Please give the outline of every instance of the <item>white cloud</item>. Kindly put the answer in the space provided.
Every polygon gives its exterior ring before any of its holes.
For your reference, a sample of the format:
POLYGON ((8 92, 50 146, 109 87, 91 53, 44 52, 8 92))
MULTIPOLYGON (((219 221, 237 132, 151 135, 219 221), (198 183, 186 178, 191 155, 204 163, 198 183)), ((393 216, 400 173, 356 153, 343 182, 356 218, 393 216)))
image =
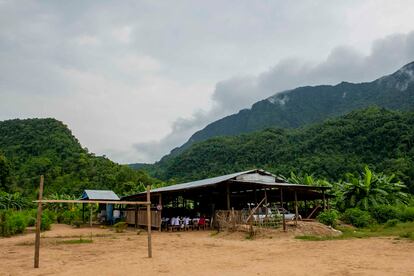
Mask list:
POLYGON ((141 143, 134 145, 138 152, 144 152, 149 159, 151 155, 160 157, 175 146, 183 144, 191 135, 213 121, 236 112, 241 109, 250 107, 253 103, 283 91, 306 85, 333 84, 343 81, 358 82, 371 81, 384 75, 392 73, 408 62, 414 61, 414 31, 407 34, 395 34, 375 41, 369 54, 365 55, 352 47, 342 46, 334 48, 324 61, 318 63, 310 62, 300 58, 294 58, 284 59, 268 70, 256 76, 252 75, 240 77, 234 77, 217 83, 212 99, 213 101, 212 108, 207 112, 195 113, 191 119, 185 121, 185 125, 182 125, 182 118, 176 121, 171 132, 161 140, 148 143, 141 143), (154 147, 158 148, 158 151, 146 152, 154 147))
POLYGON ((192 1, 163 2, 147 1, 28 1, 0 1, 0 119, 36 117, 55 117, 67 123, 82 144, 98 154, 104 154, 120 162, 154 161, 172 148, 181 144, 194 132, 213 120, 232 113, 280 90, 306 84, 326 82, 333 83, 343 79, 353 81, 365 80, 391 71, 406 62, 412 47, 412 35, 385 36, 395 33, 406 33, 412 29, 413 2, 407 1, 324 1, 304 0, 299 3, 280 1, 243 2, 223 1, 196 2, 192 1), (373 39, 387 37, 375 43, 371 51, 370 46, 373 39), (351 45, 336 49, 337 45, 351 45))

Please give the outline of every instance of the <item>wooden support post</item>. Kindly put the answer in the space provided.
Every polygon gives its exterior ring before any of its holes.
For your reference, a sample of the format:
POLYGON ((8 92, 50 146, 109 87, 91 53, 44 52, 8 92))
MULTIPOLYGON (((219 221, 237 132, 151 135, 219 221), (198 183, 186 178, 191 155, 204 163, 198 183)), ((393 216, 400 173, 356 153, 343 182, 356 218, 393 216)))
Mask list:
POLYGON ((148 257, 151 258, 152 258, 152 249, 151 232, 151 206, 150 201, 151 203, 150 194, 150 187, 148 184, 147 189, 147 218, 148 244, 148 257))
POLYGON ((257 204, 257 191, 255 187, 254 192, 254 200, 256 206, 257 204))
POLYGON ((265 188, 264 192, 265 204, 264 202, 265 206, 265 216, 267 219, 268 213, 268 208, 267 204, 268 206, 267 192, 267 188, 265 188))
POLYGON ((323 199, 323 209, 325 212, 326 208, 325 196, 325 192, 323 189, 322 193, 323 199))
POLYGON ((298 210, 298 204, 297 197, 297 193, 296 189, 294 193, 295 201, 295 224, 297 227, 298 219, 298 215, 299 217, 298 210))
POLYGON ((231 209, 230 196, 230 187, 228 183, 226 187, 227 191, 226 189, 227 201, 227 210, 230 210, 231 209))
POLYGON ((90 226, 91 228, 93 224, 92 221, 92 204, 89 204, 90 214, 90 226))
POLYGON ((35 244, 34 266, 34 268, 39 268, 40 247, 40 233, 41 227, 42 207, 42 201, 41 203, 42 198, 44 181, 44 177, 42 174, 40 177, 40 182, 38 200, 39 200, 38 205, 37 216, 36 225, 35 244))
POLYGON ((159 214, 160 219, 159 226, 159 232, 161 232, 162 228, 161 230, 162 224, 162 196, 163 195, 159 194, 159 200, 158 204, 161 208, 161 210, 159 210, 160 216, 159 214))
POLYGON ((307 202, 308 201, 304 200, 304 211, 307 216, 308 213, 308 209, 307 202))
MULTIPOLYGON (((284 189, 280 188, 280 196, 281 206, 282 210, 284 208, 283 199, 283 190, 284 189)), ((286 226, 285 215, 283 211, 282 215, 283 231, 286 231, 286 226)))
POLYGON ((82 222, 85 223, 85 206, 84 208, 85 204, 83 202, 82 205, 82 222))
POLYGON ((135 220, 135 228, 138 228, 138 205, 136 205, 135 208, 135 214, 134 212, 135 220))

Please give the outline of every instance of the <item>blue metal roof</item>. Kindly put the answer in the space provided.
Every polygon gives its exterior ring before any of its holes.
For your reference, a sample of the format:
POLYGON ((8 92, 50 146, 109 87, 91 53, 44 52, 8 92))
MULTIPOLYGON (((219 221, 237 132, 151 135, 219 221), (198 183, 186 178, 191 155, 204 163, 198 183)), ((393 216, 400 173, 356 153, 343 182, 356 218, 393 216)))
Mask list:
POLYGON ((98 200, 120 200, 120 198, 111 190, 84 190, 83 195, 82 193, 81 199, 98 200))

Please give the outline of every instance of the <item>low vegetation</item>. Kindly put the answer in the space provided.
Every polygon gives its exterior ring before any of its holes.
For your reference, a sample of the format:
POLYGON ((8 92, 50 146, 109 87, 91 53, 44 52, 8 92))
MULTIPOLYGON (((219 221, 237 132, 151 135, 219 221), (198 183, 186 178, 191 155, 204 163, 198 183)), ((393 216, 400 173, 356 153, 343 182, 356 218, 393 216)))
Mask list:
POLYGON ((79 239, 62 240, 57 242, 57 243, 62 244, 80 244, 89 243, 93 243, 93 239, 86 239, 81 236, 80 235, 79 239))
POLYGON ((339 227, 338 228, 344 234, 337 236, 296 236, 295 238, 297 239, 313 241, 330 240, 344 239, 357 238, 366 238, 373 237, 390 236, 399 238, 404 239, 414 240, 414 222, 401 222, 394 225, 386 225, 388 224, 380 225, 372 225, 371 227, 361 228, 339 227))

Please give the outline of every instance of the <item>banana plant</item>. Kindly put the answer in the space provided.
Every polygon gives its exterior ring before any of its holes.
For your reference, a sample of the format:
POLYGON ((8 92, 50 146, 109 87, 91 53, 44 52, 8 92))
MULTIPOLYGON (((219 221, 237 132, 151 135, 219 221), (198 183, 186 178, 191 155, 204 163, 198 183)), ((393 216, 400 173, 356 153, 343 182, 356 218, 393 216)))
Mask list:
POLYGON ((357 207, 366 210, 373 206, 376 206, 382 204, 389 204, 406 203, 409 197, 403 190, 407 187, 400 182, 395 180, 395 176, 393 175, 388 176, 382 173, 375 173, 366 166, 362 175, 355 175, 350 173, 346 174, 345 181, 338 183, 341 196, 342 197, 341 202, 342 208, 357 207))
POLYGON ((7 209, 5 210, 12 209, 19 210, 23 209, 29 205, 28 200, 25 198, 19 193, 11 193, 1 192, 0 195, 0 208, 3 209, 7 209))

